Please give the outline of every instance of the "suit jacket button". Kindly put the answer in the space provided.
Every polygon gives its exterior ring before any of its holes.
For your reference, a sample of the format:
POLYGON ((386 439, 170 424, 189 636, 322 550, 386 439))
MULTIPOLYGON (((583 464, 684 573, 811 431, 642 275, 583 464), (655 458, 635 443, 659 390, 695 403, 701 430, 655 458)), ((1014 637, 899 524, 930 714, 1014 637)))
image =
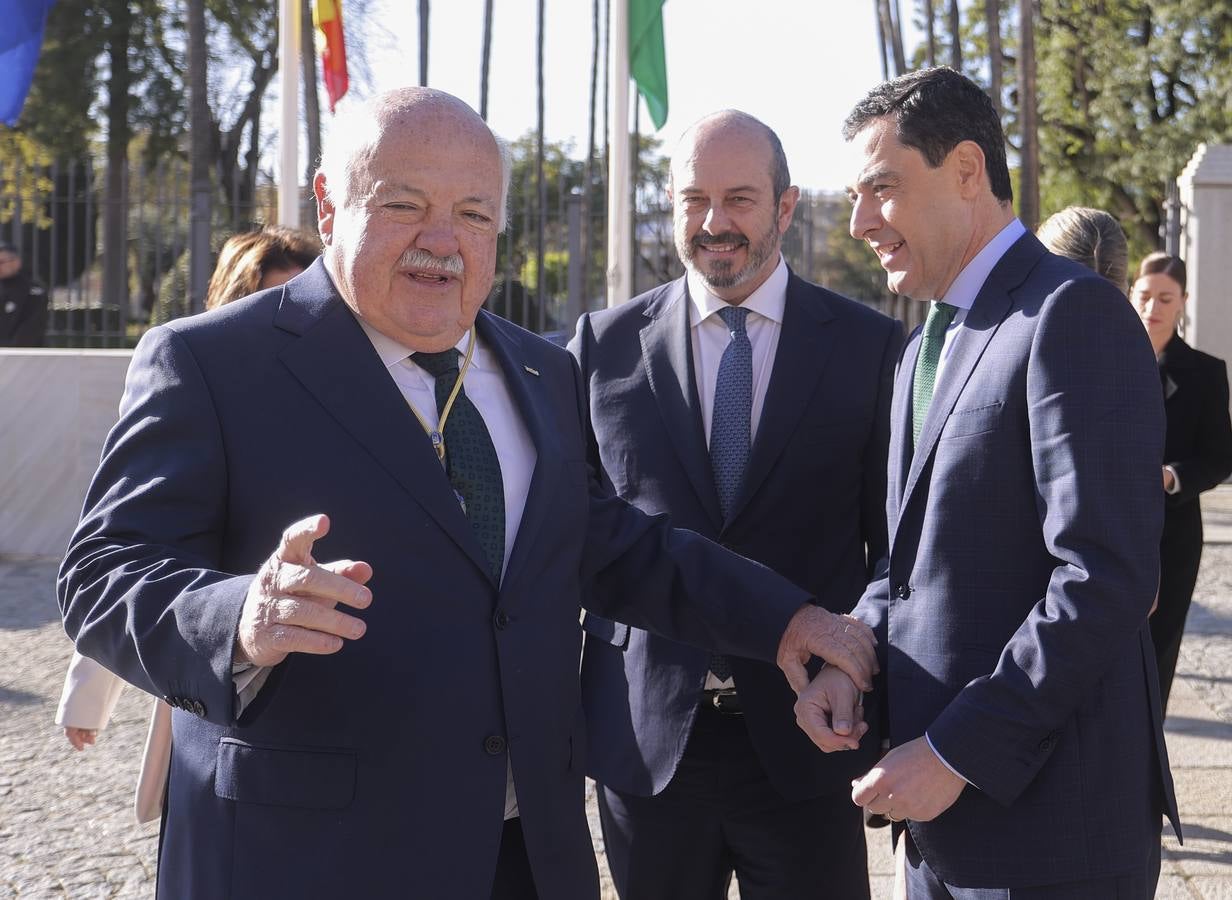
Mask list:
POLYGON ((498 630, 502 630, 506 628, 510 622, 510 618, 504 609, 498 609, 494 615, 494 625, 498 630))
POLYGON ((1046 752, 1051 749, 1052 745, 1052 741, 1051 736, 1042 740, 1037 748, 1042 752, 1046 752))
POLYGON ((505 739, 501 736, 497 735, 491 735, 486 738, 484 742, 484 751, 490 755, 498 755, 504 752, 506 745, 505 739))
POLYGON ((199 717, 205 718, 206 709, 202 702, 198 700, 191 701, 192 712, 199 717))
POLYGON ((895 589, 895 595, 897 599, 904 600, 910 597, 911 591, 910 585, 904 583, 898 585, 895 589))

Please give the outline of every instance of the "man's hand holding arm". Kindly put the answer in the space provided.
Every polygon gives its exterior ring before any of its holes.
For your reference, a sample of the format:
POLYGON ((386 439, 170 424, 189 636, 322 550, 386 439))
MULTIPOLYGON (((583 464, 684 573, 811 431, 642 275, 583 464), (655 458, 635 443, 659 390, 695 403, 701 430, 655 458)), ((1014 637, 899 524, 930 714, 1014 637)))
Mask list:
POLYGON ((798 610, 788 623, 779 645, 777 661, 792 688, 799 694, 810 684, 805 666, 814 655, 845 672, 862 691, 872 691, 872 676, 879 671, 875 649, 877 642, 872 629, 860 620, 846 615, 837 615, 817 606, 805 605, 798 610))

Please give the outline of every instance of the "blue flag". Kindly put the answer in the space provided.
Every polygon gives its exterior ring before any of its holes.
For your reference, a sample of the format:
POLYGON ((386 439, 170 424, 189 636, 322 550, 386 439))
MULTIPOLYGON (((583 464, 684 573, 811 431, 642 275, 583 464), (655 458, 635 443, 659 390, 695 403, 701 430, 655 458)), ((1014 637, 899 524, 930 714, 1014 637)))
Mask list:
POLYGON ((56 0, 0 0, 0 21, 5 25, 0 31, 0 120, 10 127, 16 124, 25 101, 40 53, 47 14, 56 0))

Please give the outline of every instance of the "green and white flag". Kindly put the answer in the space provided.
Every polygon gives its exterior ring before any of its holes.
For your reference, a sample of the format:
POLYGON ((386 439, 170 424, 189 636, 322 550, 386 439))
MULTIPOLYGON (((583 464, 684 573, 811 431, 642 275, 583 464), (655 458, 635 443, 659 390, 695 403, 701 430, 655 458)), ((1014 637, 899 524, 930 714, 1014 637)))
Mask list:
POLYGON ((663 0, 628 0, 629 71, 646 103, 651 118, 657 130, 662 128, 668 116, 668 95, 662 12, 663 0))

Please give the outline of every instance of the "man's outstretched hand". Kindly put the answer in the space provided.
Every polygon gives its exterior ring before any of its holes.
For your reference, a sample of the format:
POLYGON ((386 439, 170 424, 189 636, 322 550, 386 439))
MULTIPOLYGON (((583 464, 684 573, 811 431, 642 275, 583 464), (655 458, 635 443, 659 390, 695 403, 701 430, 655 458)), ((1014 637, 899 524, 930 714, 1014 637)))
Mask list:
POLYGON ((290 653, 332 654, 341 649, 345 640, 356 640, 364 634, 366 626, 363 620, 335 609, 339 603, 357 609, 366 608, 372 601, 371 591, 364 586, 374 573, 368 563, 346 560, 317 564, 311 554, 313 543, 328 534, 330 520, 324 515, 315 515, 295 523, 285 530, 278 547, 262 566, 250 585, 240 617, 234 655, 234 662, 265 666, 277 665, 290 653))
POLYGON ((809 678, 805 667, 814 655, 846 673, 858 688, 866 692, 872 690, 872 677, 878 670, 875 651, 876 639, 871 628, 862 622, 849 616, 833 614, 821 607, 808 604, 800 608, 788 623, 779 645, 777 661, 794 691, 799 694, 809 685, 809 678))

